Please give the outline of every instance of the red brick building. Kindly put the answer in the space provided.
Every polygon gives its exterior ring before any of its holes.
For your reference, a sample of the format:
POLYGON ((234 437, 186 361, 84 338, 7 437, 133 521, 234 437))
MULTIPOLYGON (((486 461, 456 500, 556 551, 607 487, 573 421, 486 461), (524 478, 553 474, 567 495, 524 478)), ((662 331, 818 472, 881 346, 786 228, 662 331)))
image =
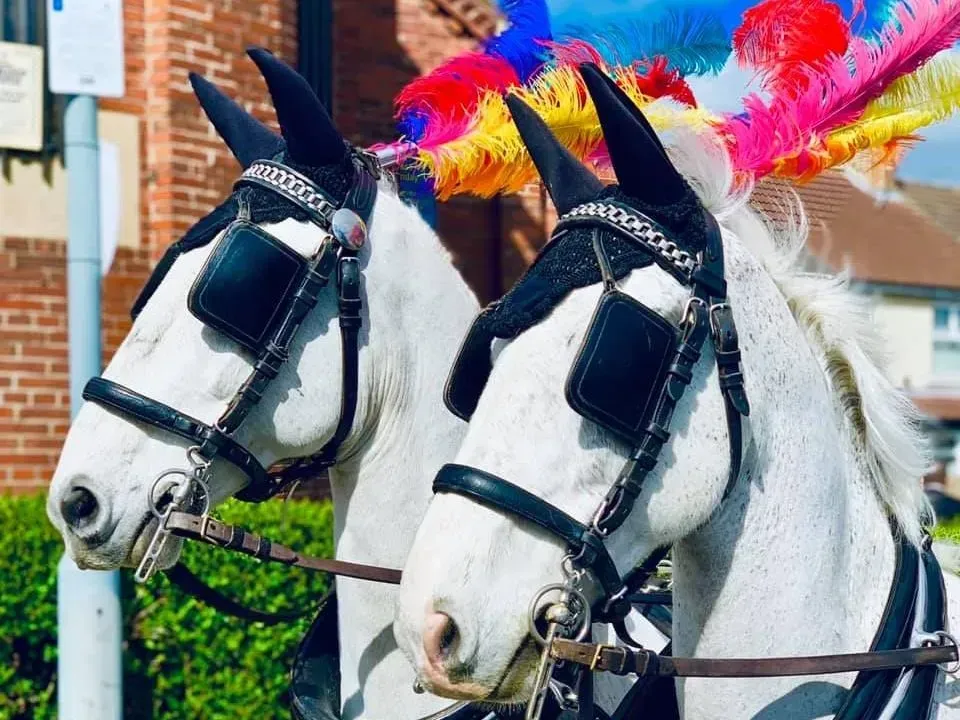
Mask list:
MULTIPOLYGON (((392 98, 405 83, 493 32, 500 19, 484 0, 124 0, 126 96, 100 101, 100 139, 116 147, 120 179, 118 248, 103 285, 103 335, 106 360, 129 330, 129 307, 151 268, 166 247, 225 196, 237 174, 237 166, 200 111, 188 84, 188 72, 197 71, 215 82, 263 119, 272 122, 272 111, 263 82, 243 51, 250 43, 266 47, 301 69, 331 106, 337 126, 352 142, 366 144, 393 138, 392 98)), ((69 420, 65 267, 66 245, 66 180, 57 146, 58 113, 63 100, 47 98, 48 149, 38 155, 0 150, 0 473, 0 491, 42 490, 52 474, 69 420)), ((438 229, 442 237, 457 240, 451 247, 461 271, 484 301, 498 294, 534 255, 551 220, 543 192, 533 188, 521 197, 486 201, 461 197, 438 207, 438 229)), ((35 0, 0 0, 5 41, 43 44, 43 3, 35 0)))

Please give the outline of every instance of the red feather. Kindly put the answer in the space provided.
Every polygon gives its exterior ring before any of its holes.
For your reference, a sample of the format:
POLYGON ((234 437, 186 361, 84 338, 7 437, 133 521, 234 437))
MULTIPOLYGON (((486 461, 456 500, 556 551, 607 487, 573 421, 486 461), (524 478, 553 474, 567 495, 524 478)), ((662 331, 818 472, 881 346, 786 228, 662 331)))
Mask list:
POLYGON ((739 63, 743 67, 752 67, 760 73, 763 87, 773 93, 786 92, 797 93, 806 89, 810 72, 821 69, 829 58, 843 55, 848 49, 851 35, 849 26, 838 6, 827 0, 765 0, 756 6, 744 12, 742 25, 733 32, 733 47, 739 63))
MULTIPOLYGON (((423 126, 428 134, 440 133, 453 139, 466 131, 481 95, 488 90, 504 91, 508 88, 520 85, 520 80, 515 70, 507 60, 477 50, 450 59, 429 74, 416 78, 403 88, 395 100, 395 112, 397 119, 409 114, 422 116, 428 119, 423 126)), ((444 142, 440 136, 428 138, 418 138, 418 142, 444 142)))
POLYGON ((652 61, 636 63, 634 67, 637 75, 639 89, 646 95, 653 99, 669 97, 687 106, 697 108, 697 103, 691 88, 678 70, 668 70, 668 59, 663 56, 657 56, 652 61))

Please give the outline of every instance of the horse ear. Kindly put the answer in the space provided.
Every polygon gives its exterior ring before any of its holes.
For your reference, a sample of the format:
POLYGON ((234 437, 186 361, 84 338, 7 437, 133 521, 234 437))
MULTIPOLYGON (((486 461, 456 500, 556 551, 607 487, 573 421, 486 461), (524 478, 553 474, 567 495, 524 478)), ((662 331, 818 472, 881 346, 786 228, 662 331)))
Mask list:
POLYGON ((580 70, 596 108, 612 163, 621 187, 628 195, 659 205, 670 205, 681 199, 686 193, 687 185, 669 159, 655 132, 640 110, 615 83, 593 64, 585 63, 580 66, 580 70))
POLYGON ((319 167, 339 163, 347 153, 346 143, 335 127, 328 113, 306 79, 289 66, 263 48, 250 48, 247 52, 259 69, 265 80, 272 99, 290 160, 311 167, 319 167))
POLYGON ((204 112, 244 170, 257 160, 271 158, 283 149, 283 139, 245 110, 215 85, 196 73, 190 72, 189 79, 193 90, 204 112))
POLYGON ((506 102, 521 137, 531 156, 559 214, 563 215, 583 203, 595 200, 604 187, 603 183, 581 163, 559 142, 536 112, 514 95, 507 95, 506 102))

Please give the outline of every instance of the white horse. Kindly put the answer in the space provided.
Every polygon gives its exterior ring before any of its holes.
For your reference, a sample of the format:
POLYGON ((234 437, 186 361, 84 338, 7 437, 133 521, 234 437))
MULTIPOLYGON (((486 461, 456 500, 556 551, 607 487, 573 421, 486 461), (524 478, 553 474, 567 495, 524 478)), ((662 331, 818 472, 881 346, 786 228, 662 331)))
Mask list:
MULTIPOLYGON (((718 141, 677 133, 669 157, 722 228, 730 302, 738 325, 751 413, 745 421, 743 468, 730 496, 722 501, 730 463, 727 425, 713 352, 706 350, 673 417, 672 434, 625 524, 606 543, 621 573, 664 544, 673 544, 674 602, 673 655, 736 659, 866 652, 878 628, 894 575, 895 547, 889 519, 896 519, 909 543, 920 543, 926 507, 919 480, 929 464, 915 409, 881 372, 879 336, 862 301, 849 292, 844 278, 804 273, 799 260, 808 225, 797 209, 792 231, 777 230, 747 207, 749 192, 735 189, 729 158, 718 141)), ((451 697, 522 703, 530 696, 539 651, 529 640, 527 606, 541 587, 561 581, 566 544, 530 523, 457 494, 443 493, 432 500, 405 567, 394 635, 430 690, 451 697)), ((629 448, 570 409, 563 388, 602 288, 596 284, 572 291, 545 319, 494 351, 495 364, 455 462, 503 477, 586 524, 620 471, 629 448)), ((794 720, 831 717, 841 705, 855 674, 757 679, 678 679, 679 712, 686 719, 771 718, 794 720)), ((655 191, 673 180, 675 168, 640 132, 625 133, 638 111, 597 105, 623 193, 655 207, 655 191)), ((657 264, 631 272, 620 288, 671 322, 679 323, 689 292, 657 264)), ((937 718, 959 717, 956 683, 939 686, 937 718)), ((951 575, 946 580, 950 625, 960 622, 960 583, 951 575)), ((556 161, 538 163, 549 188, 574 174, 556 161)), ((543 153, 542 137, 534 142, 524 136, 534 158, 543 153)))
MULTIPOLYGON (((338 559, 401 568, 430 494, 428 478, 457 449, 466 425, 444 410, 441 387, 462 335, 479 306, 435 234, 414 210, 401 202, 389 181, 381 181, 365 247, 359 254, 364 276, 358 412, 331 474, 338 559)), ((166 432, 139 425, 86 402, 71 427, 49 494, 49 517, 63 535, 68 552, 82 568, 136 567, 156 524, 148 523, 147 492, 160 470, 183 466, 185 443, 166 432), (80 487, 93 505, 67 523, 62 510, 80 487)), ((236 344, 203 325, 187 311, 187 293, 216 240, 177 259, 105 370, 105 377, 211 424, 222 412, 251 369, 250 359, 236 344)), ((293 343, 290 358, 236 438, 263 462, 315 453, 334 432, 341 400, 341 353, 335 292, 327 287, 293 343)), ((339 609, 342 718, 367 718, 420 717, 450 705, 449 701, 413 693, 414 673, 397 648, 391 633, 396 591, 392 588, 340 577, 336 582, 339 609)), ((252 52, 268 83, 283 132, 282 141, 207 83, 195 78, 195 87, 208 114, 244 167, 287 146, 284 162, 310 166, 334 166, 343 159, 345 144, 304 79, 265 52, 252 52)), ((313 252, 323 236, 313 223, 283 220, 261 224, 262 228, 301 255, 313 252)), ((211 470, 214 506, 241 489, 245 480, 231 465, 217 461, 211 470)), ((165 568, 175 564, 181 545, 173 542, 161 560, 165 568)))

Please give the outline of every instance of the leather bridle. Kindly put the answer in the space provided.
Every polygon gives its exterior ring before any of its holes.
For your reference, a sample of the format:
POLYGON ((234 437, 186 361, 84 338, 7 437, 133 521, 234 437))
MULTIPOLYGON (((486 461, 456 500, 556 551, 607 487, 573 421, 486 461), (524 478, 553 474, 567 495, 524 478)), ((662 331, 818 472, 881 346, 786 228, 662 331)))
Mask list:
POLYGON ((709 229, 705 248, 694 264, 679 263, 675 255, 650 242, 637 228, 647 227, 650 219, 620 203, 592 202, 579 206, 560 218, 552 242, 558 242, 566 231, 584 227, 594 232, 594 245, 605 285, 610 288, 616 285, 600 242, 600 232, 612 232, 626 237, 651 253, 656 263, 692 291, 680 325, 679 339, 662 388, 658 390, 652 414, 637 445, 588 525, 580 522, 552 504, 496 475, 463 465, 447 464, 440 470, 434 482, 434 492, 460 494, 475 501, 532 522, 564 542, 570 550, 563 567, 568 579, 589 571, 603 592, 594 605, 594 618, 612 621, 626 634, 622 622, 632 609, 624 599, 649 579, 649 561, 622 578, 606 548, 605 539, 623 525, 670 436, 670 422, 675 408, 693 377, 693 371, 708 338, 712 339, 725 404, 730 450, 730 464, 725 496, 731 491, 740 472, 742 453, 742 417, 750 414, 744 386, 736 328, 726 294, 723 251, 720 230, 714 218, 704 211, 704 219, 709 229))
POLYGON ((583 720, 593 720, 592 671, 637 675, 638 683, 616 713, 616 718, 632 716, 636 703, 645 701, 644 684, 662 677, 765 677, 862 672, 838 718, 879 717, 859 712, 865 692, 884 699, 878 706, 894 702, 893 682, 915 683, 909 695, 915 705, 932 702, 931 672, 941 665, 958 661, 957 643, 946 630, 941 571, 927 545, 920 564, 920 554, 903 540, 898 546, 894 586, 875 643, 868 652, 791 658, 732 659, 677 658, 645 649, 630 636, 624 621, 634 605, 644 604, 639 592, 669 548, 660 548, 640 566, 621 577, 604 543, 626 521, 670 434, 670 422, 676 406, 689 385, 707 339, 711 337, 724 403, 730 448, 728 477, 721 503, 729 496, 739 478, 742 458, 742 418, 749 415, 737 333, 726 291, 722 240, 716 220, 704 210, 708 230, 706 244, 692 265, 679 264, 673 246, 649 241, 650 219, 619 202, 597 201, 582 204, 560 218, 552 243, 572 228, 593 230, 593 245, 608 291, 615 283, 599 237, 602 231, 628 238, 651 254, 655 262, 691 291, 680 325, 679 341, 643 435, 589 523, 580 522, 552 504, 496 475, 466 465, 446 464, 433 482, 436 493, 453 493, 534 524, 560 540, 569 549, 561 565, 565 582, 543 588, 530 603, 530 633, 544 648, 526 718, 540 718, 552 685, 556 696, 556 663, 562 663, 563 684, 578 686, 582 703, 573 702, 567 709, 583 720), (611 624, 624 645, 613 646, 588 642, 593 621, 611 624), (916 680, 893 677, 888 685, 869 684, 883 670, 910 668, 927 668, 916 680), (918 591, 901 592, 901 555, 914 559, 913 571, 907 570, 907 581, 918 591), (584 580, 589 574, 600 592, 592 603, 586 599, 584 580), (559 590, 559 600, 543 608, 541 601, 559 590))
MULTIPOLYGON (((206 516, 209 508, 208 469, 216 457, 231 463, 250 480, 234 497, 253 504, 272 498, 296 481, 336 464, 339 449, 353 427, 358 395, 358 338, 362 320, 361 271, 357 254, 366 240, 366 229, 375 201, 380 167, 367 154, 354 153, 354 181, 341 207, 313 181, 279 161, 259 160, 246 169, 234 186, 240 208, 236 223, 249 221, 243 194, 250 186, 266 190, 301 209, 325 235, 317 251, 307 259, 296 288, 254 360, 252 371, 216 422, 210 425, 102 376, 91 379, 83 390, 83 397, 128 420, 158 428, 193 443, 187 452, 189 469, 167 471, 158 476, 150 490, 149 503, 160 524, 135 576, 143 583, 155 572, 157 561, 169 535, 189 536, 195 528, 200 539, 216 544, 215 523, 206 516), (331 437, 317 453, 266 468, 234 437, 289 358, 289 348, 304 321, 332 280, 336 284, 342 353, 341 400, 338 423, 331 437), (190 521, 191 516, 202 520, 196 528, 190 521)), ((393 570, 389 581, 396 582, 399 576, 393 570)), ((257 554, 268 557, 261 546, 257 554)))

